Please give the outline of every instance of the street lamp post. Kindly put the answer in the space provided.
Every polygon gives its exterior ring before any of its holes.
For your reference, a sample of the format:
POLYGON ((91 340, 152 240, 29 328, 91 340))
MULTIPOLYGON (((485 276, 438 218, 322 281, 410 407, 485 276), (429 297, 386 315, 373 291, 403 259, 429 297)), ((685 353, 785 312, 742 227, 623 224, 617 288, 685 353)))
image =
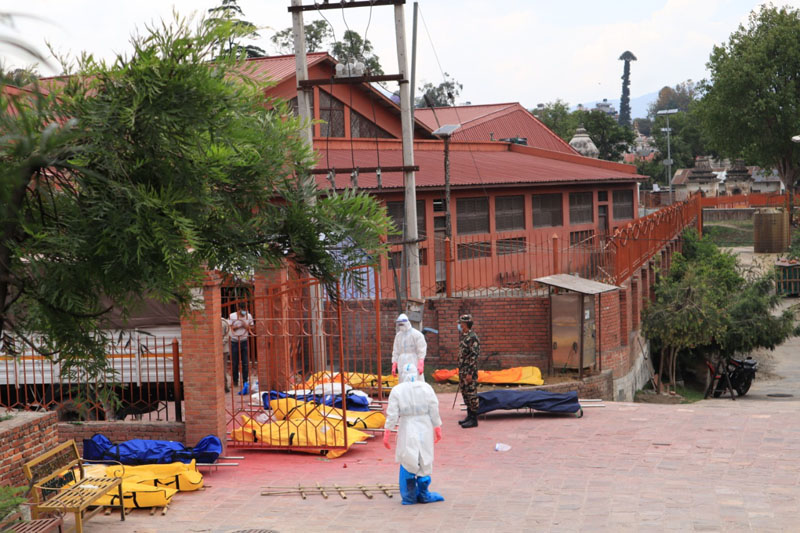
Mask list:
POLYGON ((669 116, 678 112, 678 109, 669 109, 657 111, 657 115, 662 115, 666 117, 667 127, 660 130, 667 133, 667 148, 668 152, 667 157, 662 163, 666 166, 667 178, 667 185, 669 186, 670 194, 670 205, 674 204, 674 188, 672 182, 672 174, 671 170, 673 162, 671 158, 671 154, 670 137, 671 129, 669 126, 669 116))

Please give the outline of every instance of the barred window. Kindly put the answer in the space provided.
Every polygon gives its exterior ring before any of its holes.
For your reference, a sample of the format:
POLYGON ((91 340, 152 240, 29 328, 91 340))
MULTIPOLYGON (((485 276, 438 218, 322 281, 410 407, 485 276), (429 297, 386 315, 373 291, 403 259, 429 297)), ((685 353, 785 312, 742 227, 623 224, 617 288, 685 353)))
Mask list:
POLYGON ((467 234, 489 233, 489 207, 488 198, 484 197, 478 197, 476 198, 463 198, 457 199, 456 212, 457 210, 457 232, 462 235, 467 234))
POLYGON ((633 190, 618 190, 613 192, 613 216, 615 220, 632 219, 634 214, 633 197, 633 190))
POLYGON ((345 137, 344 124, 344 104, 340 101, 332 97, 324 91, 320 90, 320 118, 322 122, 320 125, 320 135, 323 137, 345 137))
POLYGON ((488 257, 491 257, 491 242, 471 242, 469 243, 460 243, 457 247, 457 254, 458 260, 465 260, 488 257))
POLYGON ((497 255, 504 255, 520 253, 524 253, 526 250, 526 237, 519 237, 517 238, 500 239, 496 241, 496 251, 497 255))
MULTIPOLYGON (((386 202, 387 213, 400 233, 389 237, 389 242, 397 242, 402 241, 403 236, 404 212, 404 201, 397 201, 395 202, 386 202)), ((425 200, 417 200, 417 223, 418 237, 423 238, 426 234, 425 200)))
POLYGON ((524 196, 520 195, 518 196, 501 196, 495 198, 495 213, 496 231, 505 231, 525 229, 524 200, 524 196))
POLYGON ((587 246, 592 244, 592 238, 594 235, 594 230, 584 230, 582 231, 570 232, 570 246, 574 246, 578 245, 587 246))
POLYGON ((563 216, 562 195, 559 193, 551 194, 537 194, 532 196, 533 204, 533 224, 534 228, 543 227, 563 226, 563 216))
MULTIPOLYGON (((388 263, 389 269, 399 269, 401 266, 401 261, 402 253, 403 252, 399 251, 389 253, 388 263)), ((427 266, 427 248, 419 247, 419 262, 420 266, 427 266)))
POLYGON ((569 194, 570 218, 570 225, 591 223, 594 221, 593 212, 593 192, 578 192, 569 194))

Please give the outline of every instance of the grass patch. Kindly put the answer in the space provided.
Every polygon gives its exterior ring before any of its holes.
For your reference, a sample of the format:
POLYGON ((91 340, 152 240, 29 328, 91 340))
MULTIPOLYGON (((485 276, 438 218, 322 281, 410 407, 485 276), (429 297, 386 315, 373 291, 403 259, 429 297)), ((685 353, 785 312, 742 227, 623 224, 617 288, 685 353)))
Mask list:
POLYGON ((754 242, 753 233, 753 225, 752 221, 727 221, 723 223, 709 223, 704 225, 703 232, 713 243, 719 247, 730 247, 753 246, 754 242))

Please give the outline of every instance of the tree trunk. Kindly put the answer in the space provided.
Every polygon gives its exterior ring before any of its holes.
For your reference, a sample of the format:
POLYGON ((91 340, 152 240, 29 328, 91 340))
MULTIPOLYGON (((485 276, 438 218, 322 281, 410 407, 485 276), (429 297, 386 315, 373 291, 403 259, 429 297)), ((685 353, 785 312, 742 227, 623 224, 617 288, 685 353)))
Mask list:
POLYGON ((667 349, 663 347, 661 351, 661 356, 659 362, 658 376, 657 391, 658 394, 661 394, 663 389, 662 382, 663 384, 663 376, 664 360, 666 355, 667 349))

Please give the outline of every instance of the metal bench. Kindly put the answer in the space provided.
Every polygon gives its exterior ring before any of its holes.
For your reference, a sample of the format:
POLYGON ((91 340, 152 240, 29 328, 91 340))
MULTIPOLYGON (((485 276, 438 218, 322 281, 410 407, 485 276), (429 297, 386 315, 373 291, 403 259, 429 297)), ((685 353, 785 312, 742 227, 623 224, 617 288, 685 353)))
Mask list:
POLYGON ((74 440, 69 440, 25 464, 23 469, 32 488, 31 493, 33 503, 31 507, 33 518, 38 520, 41 515, 53 513, 74 513, 75 519, 74 532, 83 533, 83 523, 102 510, 104 506, 94 505, 97 500, 114 489, 118 490, 119 506, 121 521, 125 519, 121 477, 85 477, 84 464, 74 440))

